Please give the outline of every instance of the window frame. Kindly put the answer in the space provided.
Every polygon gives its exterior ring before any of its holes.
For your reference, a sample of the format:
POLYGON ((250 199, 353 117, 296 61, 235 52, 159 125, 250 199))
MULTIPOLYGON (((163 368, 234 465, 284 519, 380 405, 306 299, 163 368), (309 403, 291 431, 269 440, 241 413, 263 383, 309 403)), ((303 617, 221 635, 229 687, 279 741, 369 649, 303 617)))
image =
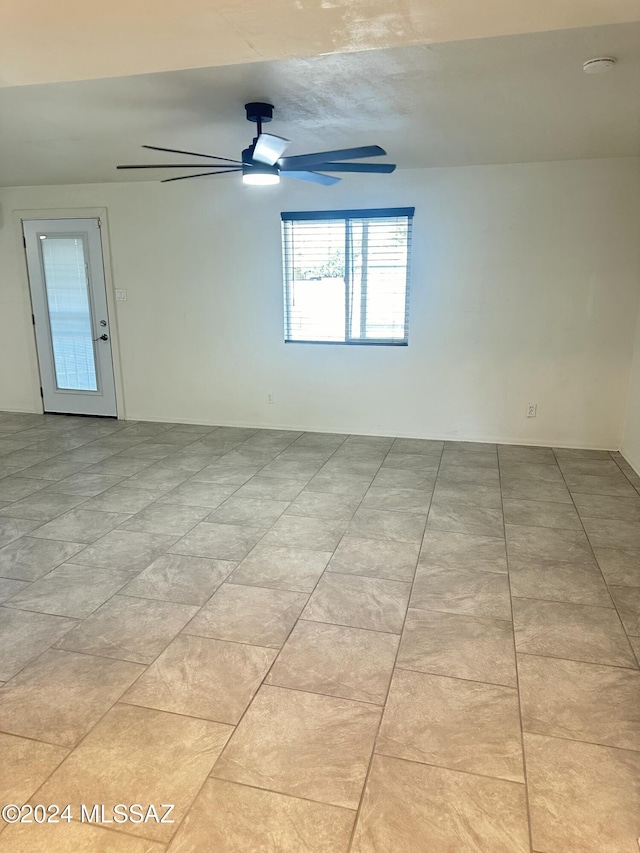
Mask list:
MULTIPOLYGON (((284 296, 284 343, 289 344, 299 344, 353 346, 387 346, 408 347, 409 323, 411 251, 413 219, 415 212, 415 207, 396 208, 355 209, 308 211, 289 211, 281 213, 282 231, 281 235, 282 245, 284 296), (404 328, 405 334, 403 339, 372 338, 368 339, 351 337, 349 333, 350 321, 349 299, 350 289, 349 275, 350 265, 349 261, 352 242, 350 238, 350 221, 360 219, 382 219, 405 216, 408 220, 406 277, 405 284, 404 328), (345 220, 345 340, 306 340, 289 338, 290 322, 291 279, 287 254, 286 223, 300 221, 324 221, 345 220)), ((361 305, 366 306, 366 285, 361 291, 361 305)))

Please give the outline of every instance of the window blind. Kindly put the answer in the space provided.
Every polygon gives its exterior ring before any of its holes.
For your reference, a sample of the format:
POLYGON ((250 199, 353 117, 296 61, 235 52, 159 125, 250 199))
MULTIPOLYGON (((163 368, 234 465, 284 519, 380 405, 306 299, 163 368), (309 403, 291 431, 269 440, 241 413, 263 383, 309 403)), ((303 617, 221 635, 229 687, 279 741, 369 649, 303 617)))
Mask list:
POLYGON ((282 212, 285 324, 285 342, 391 345, 406 345, 408 341, 409 277, 413 208, 303 212, 282 212))

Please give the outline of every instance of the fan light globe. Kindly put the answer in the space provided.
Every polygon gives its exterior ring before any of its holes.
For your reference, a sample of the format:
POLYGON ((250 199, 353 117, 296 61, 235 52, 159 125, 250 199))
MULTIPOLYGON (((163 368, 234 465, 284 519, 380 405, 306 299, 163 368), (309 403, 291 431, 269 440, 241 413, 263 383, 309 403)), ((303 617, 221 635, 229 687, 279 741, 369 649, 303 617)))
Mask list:
POLYGON ((271 185, 278 184, 280 180, 280 170, 277 164, 270 165, 253 160, 252 156, 253 152, 252 148, 242 151, 242 175, 243 183, 250 185, 271 185))
POLYGON ((244 184, 251 185, 272 185, 280 183, 280 176, 276 173, 268 173, 257 171, 250 171, 248 172, 243 169, 243 175, 242 179, 244 184))

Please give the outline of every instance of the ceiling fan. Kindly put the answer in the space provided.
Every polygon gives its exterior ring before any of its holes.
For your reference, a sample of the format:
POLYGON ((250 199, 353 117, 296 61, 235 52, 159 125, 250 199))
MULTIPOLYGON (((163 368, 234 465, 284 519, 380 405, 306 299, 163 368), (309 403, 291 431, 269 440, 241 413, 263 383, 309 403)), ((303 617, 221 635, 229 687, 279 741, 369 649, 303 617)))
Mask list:
POLYGON ((193 163, 118 165, 116 169, 207 169, 196 174, 181 175, 162 180, 166 182, 241 171, 243 183, 255 185, 278 184, 281 176, 328 186, 339 182, 340 178, 329 175, 324 172, 361 173, 391 173, 396 169, 395 164, 347 163, 339 161, 386 155, 386 151, 379 146, 367 146, 282 157, 291 140, 263 132, 262 126, 273 119, 273 105, 259 102, 245 104, 246 119, 257 124, 257 135, 249 146, 242 151, 241 160, 236 160, 212 155, 148 145, 141 146, 147 149, 204 158, 215 162, 207 163, 193 163))

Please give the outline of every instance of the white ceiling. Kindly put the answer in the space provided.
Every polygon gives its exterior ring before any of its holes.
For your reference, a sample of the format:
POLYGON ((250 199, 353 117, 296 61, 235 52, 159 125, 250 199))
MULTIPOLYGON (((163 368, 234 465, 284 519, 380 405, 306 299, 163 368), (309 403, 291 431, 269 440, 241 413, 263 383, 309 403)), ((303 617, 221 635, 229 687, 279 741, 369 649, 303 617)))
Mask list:
POLYGON ((8 86, 120 76, 371 49, 614 24, 640 20, 640 0, 326 0, 114 0, 80 3, 76 0, 6 0, 0 6, 0 85, 8 86))
POLYGON ((276 105, 275 121, 268 129, 293 140, 288 155, 360 144, 381 144, 400 168, 637 155, 640 151, 640 23, 636 23, 398 48, 125 77, 0 89, 0 186, 147 180, 169 176, 164 172, 115 172, 116 163, 172 162, 172 156, 141 150, 142 143, 193 150, 237 158, 255 131, 245 120, 243 105, 248 100, 269 100, 276 105), (584 75, 581 62, 596 55, 612 55, 619 59, 615 69, 601 76, 584 75))

